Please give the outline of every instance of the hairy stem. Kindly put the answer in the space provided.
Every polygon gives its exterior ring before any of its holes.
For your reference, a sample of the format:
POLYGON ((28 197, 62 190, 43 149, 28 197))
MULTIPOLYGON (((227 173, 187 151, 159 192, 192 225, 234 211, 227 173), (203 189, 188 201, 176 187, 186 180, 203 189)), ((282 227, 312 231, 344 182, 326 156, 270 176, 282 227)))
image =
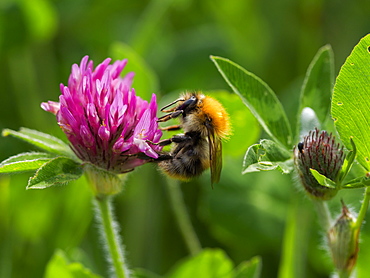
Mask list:
POLYGON ((96 200, 96 217, 98 222, 101 226, 101 233, 104 243, 106 250, 107 261, 111 264, 112 270, 112 277, 123 278, 129 278, 129 272, 125 264, 124 259, 123 250, 117 229, 117 225, 114 220, 113 216, 112 205, 112 196, 97 196, 95 200, 96 200))
POLYGON ((177 181, 169 178, 167 178, 167 184, 171 205, 173 209, 175 216, 177 222, 187 247, 189 251, 193 256, 199 253, 202 249, 201 245, 192 225, 186 208, 181 190, 177 181))
POLYGON ((319 200, 314 200, 313 202, 316 208, 319 218, 320 224, 323 228, 325 232, 329 231, 329 230, 331 227, 332 222, 332 218, 327 204, 325 201, 319 200))

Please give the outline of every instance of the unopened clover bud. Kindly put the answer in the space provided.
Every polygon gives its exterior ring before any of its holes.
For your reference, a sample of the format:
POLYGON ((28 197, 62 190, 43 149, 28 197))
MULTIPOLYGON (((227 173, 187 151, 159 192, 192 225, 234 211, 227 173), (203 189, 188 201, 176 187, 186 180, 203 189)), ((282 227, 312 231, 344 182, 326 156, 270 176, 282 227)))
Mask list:
POLYGON ((349 211, 347 207, 343 203, 342 209, 342 213, 328 233, 328 244, 332 257, 336 270, 340 273, 346 273, 348 277, 352 271, 355 265, 357 259, 358 253, 358 249, 359 229, 356 225, 356 219, 349 211))
POLYGON ((308 136, 305 136, 303 142, 299 143, 294 150, 294 157, 295 165, 301 181, 306 191, 312 198, 322 200, 328 200, 335 196, 338 190, 337 188, 332 188, 321 185, 312 174, 310 169, 314 169, 319 173, 332 181, 336 181, 344 161, 344 155, 343 148, 340 144, 335 142, 335 137, 325 131, 320 131, 316 129, 309 132, 308 136))

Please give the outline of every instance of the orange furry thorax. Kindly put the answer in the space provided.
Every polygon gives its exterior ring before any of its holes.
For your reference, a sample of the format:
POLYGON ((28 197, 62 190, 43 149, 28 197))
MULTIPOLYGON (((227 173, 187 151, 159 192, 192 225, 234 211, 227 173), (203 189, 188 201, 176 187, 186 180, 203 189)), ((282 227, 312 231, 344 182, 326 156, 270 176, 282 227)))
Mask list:
POLYGON ((199 103, 200 109, 204 115, 210 119, 216 135, 222 138, 227 138, 228 135, 230 135, 230 122, 228 113, 226 111, 222 105, 217 100, 213 98, 208 96, 203 96, 205 97, 200 100, 200 105, 199 103))

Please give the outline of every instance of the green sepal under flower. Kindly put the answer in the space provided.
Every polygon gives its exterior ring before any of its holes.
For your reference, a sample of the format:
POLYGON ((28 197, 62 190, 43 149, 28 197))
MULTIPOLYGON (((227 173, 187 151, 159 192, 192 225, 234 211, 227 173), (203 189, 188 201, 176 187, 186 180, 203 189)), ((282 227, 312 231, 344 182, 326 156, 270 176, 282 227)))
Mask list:
POLYGON ((95 196, 99 197, 100 196, 104 196, 113 195, 119 193, 122 189, 124 183, 124 179, 128 176, 123 174, 120 175, 97 167, 89 163, 85 163, 84 168, 85 174, 88 180, 92 190, 95 196))

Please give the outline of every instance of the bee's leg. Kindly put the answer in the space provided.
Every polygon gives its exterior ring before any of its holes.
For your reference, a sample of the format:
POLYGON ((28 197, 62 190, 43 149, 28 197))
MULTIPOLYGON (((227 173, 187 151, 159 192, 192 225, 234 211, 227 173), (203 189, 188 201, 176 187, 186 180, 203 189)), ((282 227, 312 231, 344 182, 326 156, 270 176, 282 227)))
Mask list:
POLYGON ((164 131, 172 131, 181 129, 181 126, 179 125, 174 125, 170 126, 164 127, 159 128, 164 131))
POLYGON ((188 135, 183 134, 179 134, 172 137, 171 138, 162 140, 156 143, 153 142, 149 140, 146 140, 146 142, 151 144, 153 145, 166 146, 172 143, 172 142, 177 143, 185 142, 186 141, 191 140, 191 137, 188 135))
POLYGON ((153 142, 149 140, 146 140, 146 142, 152 145, 166 146, 172 143, 172 139, 171 141, 172 138, 168 138, 170 139, 165 139, 160 141, 156 143, 153 142))
POLYGON ((157 122, 164 122, 177 117, 183 113, 183 110, 177 110, 177 111, 169 113, 159 118, 158 118, 157 122))
POLYGON ((153 160, 157 162, 161 161, 173 159, 173 156, 169 154, 160 154, 157 159, 155 159, 153 160))
POLYGON ((140 153, 136 156, 140 159, 144 160, 148 160, 148 162, 156 162, 172 159, 173 157, 172 155, 168 154, 158 154, 158 158, 154 158, 150 157, 143 153, 140 153))

